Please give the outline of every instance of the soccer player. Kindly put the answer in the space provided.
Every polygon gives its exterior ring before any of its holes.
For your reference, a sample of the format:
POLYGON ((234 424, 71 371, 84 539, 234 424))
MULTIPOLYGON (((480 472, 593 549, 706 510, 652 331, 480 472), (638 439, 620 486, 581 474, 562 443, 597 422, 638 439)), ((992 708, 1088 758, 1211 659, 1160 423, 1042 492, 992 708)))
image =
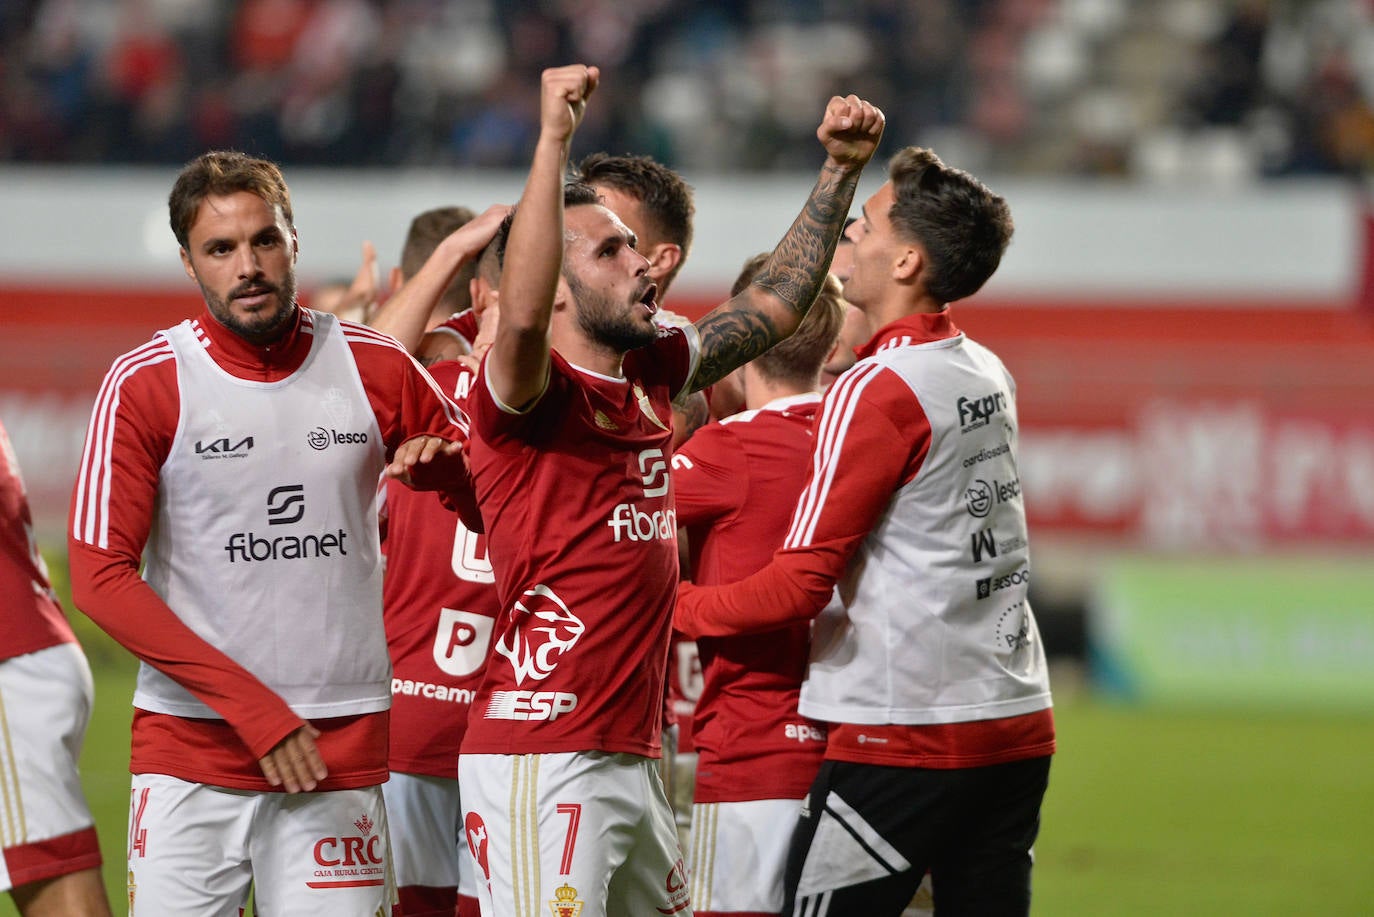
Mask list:
MULTIPOLYGON (((618 156, 593 152, 579 162, 573 175, 596 190, 603 205, 618 217, 636 238, 636 250, 648 260, 647 276, 657 285, 658 322, 666 324, 664 304, 671 285, 683 266, 691 248, 695 210, 692 189, 677 172, 647 156, 618 156)), ((665 789, 684 838, 691 814, 691 790, 696 756, 690 738, 692 710, 700 690, 700 672, 695 641, 675 638, 670 645, 665 700, 661 766, 665 789)), ((673 452, 711 418, 705 392, 690 392, 673 401, 673 452)))
MULTIPOLYGON (((394 480, 386 482, 382 546, 387 558, 383 600, 388 647, 393 666, 389 766, 392 774, 383 788, 391 832, 393 861, 400 902, 392 917, 475 917, 479 914, 475 868, 463 834, 457 768, 472 699, 480 683, 499 604, 484 536, 471 530, 435 494, 415 491, 394 480)), ((488 245, 475 263, 477 276, 470 278, 472 308, 474 340, 477 317, 494 297, 500 274, 498 245, 488 245)), ((466 398, 475 374, 464 357, 434 361, 427 369, 438 385, 461 404, 466 398)))
MULTIPOLYGON (((698 754, 689 856, 692 898, 696 915, 779 913, 782 905, 783 872, 790 837, 799 815, 800 803, 816 774, 825 745, 825 726, 796 712, 809 649, 809 622, 798 622, 764 634, 698 640, 704 684, 696 710, 693 739, 698 754)), ((843 315, 839 281, 831 275, 795 334, 737 370, 747 410, 701 429, 672 458, 677 521, 687 532, 694 582, 708 585, 735 581, 766 565, 786 534, 790 511, 803 487, 813 443, 811 427, 821 400, 817 385, 821 364, 835 347, 843 315)), ((747 262, 731 293, 739 294, 767 259, 759 254, 747 262)))
POLYGON ((1030 900, 1031 853, 1055 740, 1045 656, 1027 594, 1030 571, 1025 515, 1016 463, 1018 426, 1014 382, 998 357, 957 330, 947 304, 976 293, 998 265, 1014 228, 1008 204, 967 173, 948 167, 929 151, 911 147, 892 158, 888 180, 865 202, 862 219, 851 228, 855 266, 844 292, 879 328, 856 364, 827 391, 817 423, 815 457, 783 547, 764 570, 736 583, 711 588, 684 584, 677 611, 677 627, 698 637, 750 632, 816 618, 799 712, 830 724, 824 763, 809 793, 788 861, 784 913, 900 915, 929 867, 938 914, 1027 914, 1030 900))
POLYGON ((507 205, 493 205, 474 218, 466 207, 444 207, 421 213, 411 223, 403 249, 401 266, 392 273, 392 286, 397 290, 369 321, 370 326, 394 337, 425 365, 470 354, 478 329, 476 313, 472 310, 474 281, 477 260, 511 208, 507 205))
POLYGON ((201 290, 206 309, 115 361, 97 396, 71 505, 69 549, 75 604, 141 660, 134 705, 128 894, 132 914, 225 914, 243 908, 251 882, 260 912, 373 915, 392 906, 386 816, 379 784, 386 779, 390 666, 382 622, 376 486, 382 472, 443 490, 480 530, 462 454, 467 419, 394 340, 365 327, 296 306, 296 244, 289 190, 275 164, 238 153, 210 152, 183 168, 169 197, 170 221, 186 274, 201 290))
POLYGON ((656 288, 630 233, 586 185, 562 186, 569 144, 599 77, 598 69, 577 65, 544 71, 541 87, 541 127, 528 180, 512 221, 500 285, 500 313, 494 339, 468 403, 474 426, 471 456, 502 606, 491 655, 463 745, 459 771, 468 841, 487 879, 482 905, 487 917, 552 910, 592 916, 691 912, 675 825, 656 769, 671 613, 677 578, 676 526, 668 467, 672 396, 703 387, 792 333, 816 295, 859 176, 882 134, 882 112, 854 97, 831 99, 817 134, 829 155, 805 208, 749 288, 693 325, 660 329, 654 321, 656 288))
POLYGON ((4 426, 0 424, 0 647, 0 709, 6 727, 0 733, 0 756, 5 762, 5 790, 0 799, 0 891, 8 890, 23 917, 108 917, 110 910, 100 871, 102 859, 92 816, 80 783, 78 763, 91 711, 93 686, 89 666, 52 589, 45 564, 35 544, 30 509, 18 463, 4 426))

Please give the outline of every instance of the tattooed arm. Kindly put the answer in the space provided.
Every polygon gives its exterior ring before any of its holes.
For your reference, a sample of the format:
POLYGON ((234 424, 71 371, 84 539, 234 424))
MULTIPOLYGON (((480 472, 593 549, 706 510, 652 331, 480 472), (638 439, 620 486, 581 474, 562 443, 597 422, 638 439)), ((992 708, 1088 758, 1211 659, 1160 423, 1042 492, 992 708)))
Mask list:
POLYGON ((689 388, 695 391, 713 383, 790 335, 812 304, 827 273, 863 167, 870 160, 884 131, 884 116, 876 106, 852 96, 831 98, 816 136, 827 150, 827 159, 804 208, 748 287, 695 323, 701 338, 701 360, 689 388))
POLYGON ((710 407, 705 395, 699 391, 693 391, 685 394, 672 402, 673 422, 673 432, 672 449, 675 451, 699 429, 710 421, 710 407))

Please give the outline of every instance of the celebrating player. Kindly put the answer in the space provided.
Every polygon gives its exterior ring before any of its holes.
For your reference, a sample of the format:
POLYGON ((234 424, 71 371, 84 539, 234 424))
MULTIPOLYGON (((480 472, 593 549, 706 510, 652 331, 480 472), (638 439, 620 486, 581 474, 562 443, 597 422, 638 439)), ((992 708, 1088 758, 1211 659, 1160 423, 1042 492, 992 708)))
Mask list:
POLYGON ((560 906, 593 917, 614 913, 691 913, 675 826, 657 772, 665 660, 677 574, 676 531, 668 466, 673 395, 707 385, 792 333, 816 296, 860 173, 882 135, 882 114, 856 97, 831 99, 818 132, 828 159, 804 209, 750 287, 693 325, 661 330, 654 321, 656 290, 630 233, 586 185, 562 186, 568 146, 598 80, 598 69, 578 65, 545 71, 541 89, 541 130, 527 184, 509 231, 496 335, 469 403, 473 419, 472 462, 502 604, 494 645, 460 759, 460 779, 469 842, 488 880, 483 912, 503 916, 560 906))

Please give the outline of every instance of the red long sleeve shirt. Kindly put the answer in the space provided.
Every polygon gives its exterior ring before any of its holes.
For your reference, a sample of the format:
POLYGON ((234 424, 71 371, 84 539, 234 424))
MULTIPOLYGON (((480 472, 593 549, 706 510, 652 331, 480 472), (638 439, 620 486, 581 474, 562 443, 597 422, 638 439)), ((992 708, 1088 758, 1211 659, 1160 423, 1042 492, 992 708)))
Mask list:
MULTIPOLYGON (((134 724, 131 771, 167 773, 187 780, 248 789, 270 789, 256 762, 304 721, 275 693, 242 666, 194 633, 138 574, 155 511, 159 474, 177 433, 180 407, 176 361, 161 336, 115 361, 98 394, 71 507, 69 549, 74 603, 137 657, 172 678, 221 715, 225 720, 192 719, 138 710, 134 724)), ((394 340, 364 327, 345 322, 344 333, 389 455, 405 440, 421 434, 466 440, 466 419, 394 340)), ((253 345, 228 330, 204 312, 193 325, 215 363, 237 378, 260 382, 281 381, 300 368, 311 347, 314 319, 302 309, 294 327, 282 340, 266 346, 253 345)), ((316 742, 331 774, 319 789, 366 785, 386 778, 386 713, 316 720, 322 735, 316 742)), ((470 480, 461 457, 440 457, 416 470, 417 486, 440 488, 457 503, 473 507, 470 480)))

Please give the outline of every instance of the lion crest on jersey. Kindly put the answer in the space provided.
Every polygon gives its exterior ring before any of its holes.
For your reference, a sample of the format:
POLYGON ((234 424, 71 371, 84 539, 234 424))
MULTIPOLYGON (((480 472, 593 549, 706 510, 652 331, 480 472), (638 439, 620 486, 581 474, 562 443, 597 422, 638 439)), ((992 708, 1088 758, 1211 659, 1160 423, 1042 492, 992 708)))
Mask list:
POLYGON ((515 602, 513 612, 513 627, 496 642, 494 650, 509 660, 514 670, 517 684, 523 684, 525 679, 542 680, 553 672, 561 656, 572 650, 585 630, 585 625, 548 586, 540 584, 528 590, 515 602))

